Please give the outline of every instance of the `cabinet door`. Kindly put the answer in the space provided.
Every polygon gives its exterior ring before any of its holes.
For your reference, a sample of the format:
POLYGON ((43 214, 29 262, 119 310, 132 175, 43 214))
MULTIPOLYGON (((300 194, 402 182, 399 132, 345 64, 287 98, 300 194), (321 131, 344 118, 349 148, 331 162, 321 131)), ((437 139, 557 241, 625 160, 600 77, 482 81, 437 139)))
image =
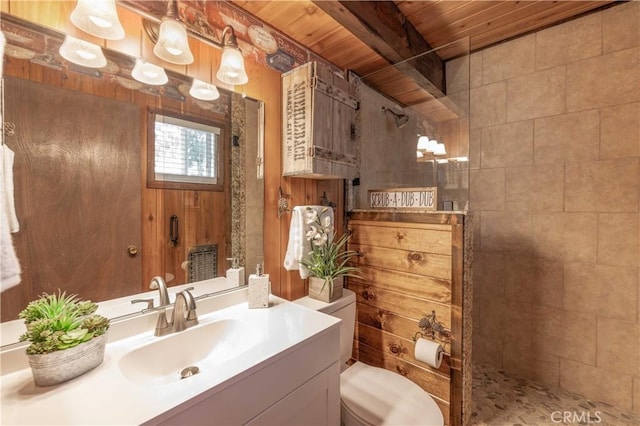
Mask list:
POLYGON ((339 403, 339 366, 336 362, 328 369, 320 373, 248 423, 250 425, 278 425, 282 426, 317 425, 336 425, 340 423, 339 403))

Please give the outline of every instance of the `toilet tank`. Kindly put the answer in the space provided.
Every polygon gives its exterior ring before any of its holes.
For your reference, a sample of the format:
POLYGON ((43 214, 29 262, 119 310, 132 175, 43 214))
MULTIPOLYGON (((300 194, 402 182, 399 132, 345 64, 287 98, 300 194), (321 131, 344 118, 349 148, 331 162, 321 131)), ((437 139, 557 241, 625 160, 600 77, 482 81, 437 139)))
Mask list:
POLYGON ((306 307, 342 319, 340 331, 340 356, 343 367, 352 355, 356 307, 356 297, 354 292, 347 289, 343 289, 343 295, 341 298, 329 303, 310 298, 308 296, 295 300, 294 303, 299 304, 306 307))

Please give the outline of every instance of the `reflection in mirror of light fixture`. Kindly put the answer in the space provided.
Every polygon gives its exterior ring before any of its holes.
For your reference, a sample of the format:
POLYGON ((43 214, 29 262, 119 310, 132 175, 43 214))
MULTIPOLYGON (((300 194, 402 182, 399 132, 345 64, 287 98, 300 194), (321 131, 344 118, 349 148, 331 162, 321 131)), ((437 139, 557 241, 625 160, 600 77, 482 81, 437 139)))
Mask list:
POLYGON ((141 59, 137 59, 135 67, 133 69, 131 74, 134 79, 142 83, 150 85, 162 85, 168 83, 168 77, 165 71, 162 67, 146 62, 141 59))
POLYGON ((426 136, 421 136, 418 138, 417 149, 422 151, 426 151, 429 145, 429 138, 426 136))
POLYGON ((437 145, 433 153, 433 155, 438 156, 442 156, 447 154, 445 145, 443 144, 445 143, 437 143, 437 145))
POLYGON ((216 86, 198 79, 194 78, 189 93, 194 98, 207 101, 217 99, 220 95, 216 86))
POLYGON ((216 75, 219 80, 225 83, 233 85, 240 85, 248 83, 248 77, 245 70, 244 61, 242 54, 238 46, 233 27, 228 26, 223 29, 221 40, 223 48, 221 63, 220 67, 216 75))
POLYGON ((67 35, 59 50, 61 56, 68 61, 81 66, 92 68, 100 68, 107 65, 107 61, 102 51, 101 47, 95 44, 67 35))
POLYGON ((73 24, 80 29, 94 36, 110 40, 118 40, 123 38, 125 33, 117 14, 115 0, 78 0, 75 8, 72 12, 70 18, 73 24))
POLYGON ((173 0, 168 3, 167 13, 163 18, 160 26, 158 38, 153 50, 154 54, 161 59, 174 64, 183 65, 191 64, 194 59, 189 47, 186 29, 185 25, 178 18, 177 6, 175 0, 173 0))

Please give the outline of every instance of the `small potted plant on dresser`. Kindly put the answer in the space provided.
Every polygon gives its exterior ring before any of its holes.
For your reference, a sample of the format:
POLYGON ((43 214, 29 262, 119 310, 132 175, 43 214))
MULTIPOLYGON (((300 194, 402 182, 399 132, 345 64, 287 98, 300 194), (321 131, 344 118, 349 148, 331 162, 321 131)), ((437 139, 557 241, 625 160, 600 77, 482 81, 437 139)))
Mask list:
POLYGON ((61 383, 83 374, 100 365, 103 361, 109 323, 107 318, 94 313, 98 306, 93 302, 79 299, 77 295, 68 295, 58 292, 58 294, 42 294, 40 298, 29 303, 19 315, 19 319, 24 319, 27 330, 19 339, 32 342, 26 350, 36 386, 49 386, 61 383))
POLYGON ((309 229, 306 233, 306 238, 309 242, 311 249, 308 255, 301 260, 300 264, 307 269, 309 276, 309 297, 326 302, 331 302, 341 297, 345 276, 358 277, 359 268, 348 265, 350 258, 359 255, 354 251, 346 250, 345 246, 350 236, 346 233, 336 240, 332 222, 327 207, 319 212, 315 208, 307 207, 305 214, 305 222, 309 229))

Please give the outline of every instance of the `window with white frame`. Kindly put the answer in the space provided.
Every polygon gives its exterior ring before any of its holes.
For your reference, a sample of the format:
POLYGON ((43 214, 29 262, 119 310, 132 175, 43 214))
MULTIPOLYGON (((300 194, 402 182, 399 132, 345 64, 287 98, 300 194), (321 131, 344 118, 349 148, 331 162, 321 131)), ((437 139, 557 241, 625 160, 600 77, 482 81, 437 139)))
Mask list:
POLYGON ((212 123, 205 123, 201 121, 195 121, 185 117, 181 118, 161 113, 152 113, 149 117, 150 121, 149 125, 150 135, 148 155, 153 159, 148 175, 148 183, 150 187, 222 190, 222 158, 223 154, 222 145, 222 128, 212 123))

